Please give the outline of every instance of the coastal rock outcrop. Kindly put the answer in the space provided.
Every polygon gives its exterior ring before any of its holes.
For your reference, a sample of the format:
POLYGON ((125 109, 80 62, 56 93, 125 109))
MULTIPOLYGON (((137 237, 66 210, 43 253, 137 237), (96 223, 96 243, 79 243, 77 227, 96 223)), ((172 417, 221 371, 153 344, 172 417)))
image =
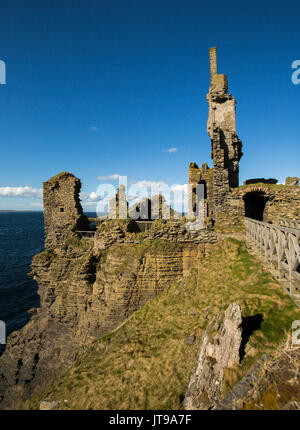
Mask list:
POLYGON ((32 263, 32 273, 39 286, 38 292, 41 299, 41 307, 37 309, 29 323, 18 332, 13 332, 8 338, 6 349, 0 359, 0 407, 5 409, 18 408, 21 402, 36 392, 48 386, 51 381, 72 364, 82 346, 112 331, 138 309, 198 264, 204 250, 202 245, 181 246, 173 243, 150 241, 139 244, 119 244, 98 252, 93 251, 93 239, 78 239, 71 237, 62 247, 54 250, 49 249, 35 256, 32 263))
POLYGON ((240 363, 240 357, 239 352, 242 339, 242 331, 241 327, 242 319, 240 306, 236 303, 232 303, 225 312, 222 312, 213 318, 207 327, 203 337, 202 344, 197 356, 195 368, 192 374, 185 397, 183 404, 184 409, 191 410, 206 409, 210 409, 215 406, 223 395, 223 390, 224 368, 230 368, 240 363))

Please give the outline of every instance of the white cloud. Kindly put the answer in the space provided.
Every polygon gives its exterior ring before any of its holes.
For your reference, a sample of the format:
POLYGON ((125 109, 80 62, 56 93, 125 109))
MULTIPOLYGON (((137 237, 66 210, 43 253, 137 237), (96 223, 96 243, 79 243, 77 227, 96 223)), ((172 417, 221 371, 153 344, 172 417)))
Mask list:
MULTIPOLYGON (((187 203, 187 191, 188 187, 187 184, 169 184, 164 181, 159 181, 141 180, 139 181, 130 181, 127 190, 127 199, 129 207, 146 197, 150 198, 157 194, 161 194, 165 197, 165 204, 169 204, 178 212, 186 211, 187 203)), ((96 207, 97 203, 103 200, 103 194, 93 191, 89 192, 81 193, 81 199, 83 207, 96 207)), ((114 190, 111 198, 117 191, 117 187, 110 185, 114 190)), ((109 175, 110 177, 114 176, 118 177, 120 175, 109 175)))
POLYGON ((98 197, 96 193, 96 192, 91 192, 89 195, 89 199, 92 200, 98 199, 96 198, 98 197))
POLYGON ((163 181, 156 181, 158 182, 146 180, 142 180, 140 181, 131 181, 130 183, 139 187, 162 187, 160 188, 169 186, 163 181))
POLYGON ((28 206, 32 207, 36 207, 41 208, 43 207, 43 203, 33 203, 28 206))
POLYGON ((100 180, 109 180, 113 179, 114 180, 119 179, 120 175, 118 174, 110 174, 112 175, 102 176, 98 176, 97 179, 100 180))
POLYGON ((98 131, 98 127, 96 126, 91 126, 90 128, 89 126, 89 131, 98 131))
POLYGON ((96 192, 92 191, 94 192, 86 193, 81 193, 80 198, 81 196, 81 200, 85 205, 95 203, 101 199, 99 195, 96 192))
POLYGON ((173 148, 163 149, 162 152, 166 152, 170 154, 178 152, 179 149, 175 147, 171 147, 173 148))
POLYGON ((179 191, 186 191, 187 189, 187 184, 169 184, 163 181, 156 181, 158 182, 146 180, 142 180, 135 182, 131 181, 130 184, 132 184, 138 187, 147 187, 152 188, 154 192, 158 189, 160 191, 169 190, 170 192, 179 191))
POLYGON ((167 204, 171 204, 174 199, 185 200, 187 195, 187 184, 168 184, 163 181, 156 181, 142 180, 133 183, 129 186, 127 199, 129 203, 136 202, 141 199, 146 197, 149 198, 153 197, 154 195, 161 194, 165 197, 167 204), (138 190, 138 195, 136 194, 138 190))
POLYGON ((27 197, 42 198, 42 189, 35 189, 29 186, 24 186, 22 187, 0 187, 0 196, 5 197, 27 197))

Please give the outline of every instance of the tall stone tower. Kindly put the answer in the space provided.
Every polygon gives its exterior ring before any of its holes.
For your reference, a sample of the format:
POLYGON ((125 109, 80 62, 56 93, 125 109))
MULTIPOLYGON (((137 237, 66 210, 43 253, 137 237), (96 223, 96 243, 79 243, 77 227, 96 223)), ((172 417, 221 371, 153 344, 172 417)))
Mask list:
POLYGON ((45 249, 60 247, 69 236, 76 230, 88 230, 89 220, 83 213, 79 197, 81 186, 80 180, 70 173, 66 172, 62 172, 43 183, 44 218, 45 234, 45 249))
POLYGON ((214 204, 215 212, 226 210, 228 207, 228 195, 230 188, 239 187, 239 161, 242 156, 242 143, 236 134, 235 107, 236 102, 232 95, 227 93, 228 87, 228 83, 226 75, 217 73, 217 49, 214 47, 209 49, 210 71, 210 86, 207 98, 209 106, 209 112, 207 126, 208 133, 211 139, 212 151, 211 155, 214 163, 213 186, 214 204))

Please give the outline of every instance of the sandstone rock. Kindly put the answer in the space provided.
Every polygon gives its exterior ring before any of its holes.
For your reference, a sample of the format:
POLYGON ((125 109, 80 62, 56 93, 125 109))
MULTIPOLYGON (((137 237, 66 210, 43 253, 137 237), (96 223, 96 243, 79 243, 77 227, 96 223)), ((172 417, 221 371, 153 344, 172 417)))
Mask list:
POLYGON ((138 243, 151 240, 161 240, 169 242, 194 243, 209 243, 214 244, 217 240, 217 236, 214 232, 209 230, 199 222, 188 222, 184 219, 178 220, 156 220, 148 223, 152 223, 151 228, 144 231, 137 237, 136 232, 139 232, 139 225, 134 228, 134 224, 138 224, 139 221, 135 222, 131 220, 104 220, 98 227, 94 237, 94 251, 96 251, 107 248, 117 243, 138 243))
POLYGON ((46 388, 52 380, 73 363, 80 348, 92 341, 112 331, 149 300, 190 272, 191 268, 196 268, 203 253, 198 244, 183 245, 166 243, 161 247, 154 245, 137 247, 131 244, 115 245, 103 251, 96 252, 92 250, 93 240, 78 239, 56 251, 47 250, 33 258, 32 267, 32 274, 38 283, 41 306, 24 327, 8 336, 6 348, 0 359, 0 409, 17 408, 21 401, 46 388))
POLYGON ((191 345, 195 342, 196 338, 196 337, 195 335, 191 335, 186 338, 186 343, 190 345, 191 345))
POLYGON ((191 377, 183 404, 184 409, 190 410, 195 409, 209 409, 216 405, 218 401, 222 396, 222 386, 224 375, 224 369, 239 364, 240 358, 239 353, 242 337, 240 326, 242 322, 241 309, 237 303, 232 303, 225 312, 218 314, 208 325, 203 337, 202 343, 196 361, 196 365, 191 377))

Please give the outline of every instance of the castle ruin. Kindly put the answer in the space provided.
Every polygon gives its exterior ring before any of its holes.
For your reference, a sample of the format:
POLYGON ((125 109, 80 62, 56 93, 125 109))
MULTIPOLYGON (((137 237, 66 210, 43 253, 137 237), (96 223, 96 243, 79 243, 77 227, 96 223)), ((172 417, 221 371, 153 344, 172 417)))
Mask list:
MULTIPOLYGON (((260 252, 269 253, 268 265, 279 266, 277 275, 292 292, 291 280, 300 282, 299 240, 300 216, 300 195, 299 178, 293 177, 286 178, 286 184, 276 184, 276 180, 259 178, 246 181, 243 186, 239 186, 239 161, 242 155, 242 144, 236 134, 235 119, 235 99, 227 92, 227 77, 217 73, 216 48, 210 48, 211 81, 208 96, 209 112, 207 128, 211 139, 213 168, 204 163, 200 169, 195 162, 189 165, 189 184, 192 191, 188 211, 193 216, 197 207, 197 187, 203 186, 207 221, 210 217, 215 223, 206 223, 203 229, 192 229, 184 216, 179 218, 174 210, 168 220, 163 213, 171 211, 162 196, 155 196, 128 207, 124 185, 120 187, 116 197, 111 201, 110 216, 95 219, 96 229, 92 230, 87 217, 83 213, 80 198, 81 181, 71 173, 63 172, 43 183, 45 238, 45 251, 35 256, 32 262, 32 275, 38 283, 41 306, 32 319, 20 332, 12 335, 1 361, 2 381, 0 388, 0 402, 5 408, 27 399, 40 390, 46 390, 48 384, 63 371, 72 365, 78 356, 80 348, 114 330, 151 299, 173 285, 177 287, 170 293, 184 301, 187 275, 201 267, 213 271, 216 266, 208 267, 211 260, 204 260, 210 253, 214 244, 220 242, 216 257, 222 252, 222 238, 231 237, 245 240, 245 223, 253 238, 260 236, 261 241, 260 252)), ((191 292, 201 289, 201 283, 195 282, 193 272, 191 292)), ((233 264, 240 264, 240 260, 231 260, 226 270, 233 270, 233 264)), ((223 279, 221 270, 216 278, 221 287, 223 279)), ((254 272, 251 271, 250 281, 252 290, 254 272)), ((208 307, 203 309, 207 318, 210 312, 208 307)), ((124 331, 124 338, 127 343, 129 332, 124 331)), ((216 287, 213 277, 213 285, 209 285, 209 290, 216 287)), ((262 289, 267 285, 263 276, 262 289)), ((194 312, 182 318, 196 316, 194 312)), ((132 347, 138 344, 133 338, 132 347)), ((107 336, 105 346, 111 341, 107 336)), ((257 309, 256 300, 253 306, 257 309)))
POLYGON ((89 223, 88 219, 83 213, 79 196, 81 188, 81 181, 72 174, 68 172, 62 172, 43 183, 44 218, 45 234, 45 248, 56 248, 63 244, 70 235, 77 230, 87 230, 89 223))
POLYGON ((206 216, 215 217, 218 212, 228 210, 230 189, 235 188, 239 186, 239 162, 242 156, 242 143, 236 133, 235 106, 236 102, 233 96, 227 93, 228 89, 228 83, 226 75, 217 73, 217 52, 215 47, 209 49, 210 71, 210 87, 207 96, 209 111, 207 125, 207 131, 211 141, 211 157, 213 160, 213 168, 209 168, 205 162, 200 169, 196 163, 190 163, 189 170, 189 184, 192 184, 193 195, 189 207, 189 215, 195 212, 195 192, 197 184, 203 184, 205 192, 204 198, 206 199, 206 216))
MULTIPOLYGON (((200 185, 204 191, 204 212, 206 223, 203 229, 216 223, 226 228, 243 224, 241 220, 246 216, 257 220, 280 224, 282 218, 296 219, 299 214, 300 199, 299 178, 288 177, 285 185, 276 185, 277 179, 248 179, 241 188, 239 184, 239 162, 242 156, 242 143, 236 132, 236 102, 233 96, 228 93, 228 83, 226 75, 217 73, 217 51, 214 47, 209 49, 210 75, 210 85, 207 99, 209 108, 207 126, 207 131, 211 141, 211 157, 213 161, 213 168, 204 163, 200 169, 195 162, 190 163, 188 173, 188 217, 198 216, 198 190, 200 185)), ((61 246, 68 237, 75 232, 90 230, 89 219, 83 213, 79 197, 81 181, 69 172, 62 172, 44 183, 45 248, 53 248, 61 246)), ((131 221, 128 231, 135 232, 149 230, 156 219, 167 219, 173 224, 171 236, 168 229, 162 234, 162 238, 171 237, 175 240, 180 237, 180 241, 198 240, 203 242, 203 233, 196 233, 192 238, 187 223, 183 228, 179 219, 185 214, 174 211, 160 194, 149 199, 145 198, 129 207, 125 188, 122 184, 116 194, 110 201, 109 213, 106 221, 114 219, 126 219, 131 221)), ((105 219, 99 219, 97 224, 102 223, 105 219)))

